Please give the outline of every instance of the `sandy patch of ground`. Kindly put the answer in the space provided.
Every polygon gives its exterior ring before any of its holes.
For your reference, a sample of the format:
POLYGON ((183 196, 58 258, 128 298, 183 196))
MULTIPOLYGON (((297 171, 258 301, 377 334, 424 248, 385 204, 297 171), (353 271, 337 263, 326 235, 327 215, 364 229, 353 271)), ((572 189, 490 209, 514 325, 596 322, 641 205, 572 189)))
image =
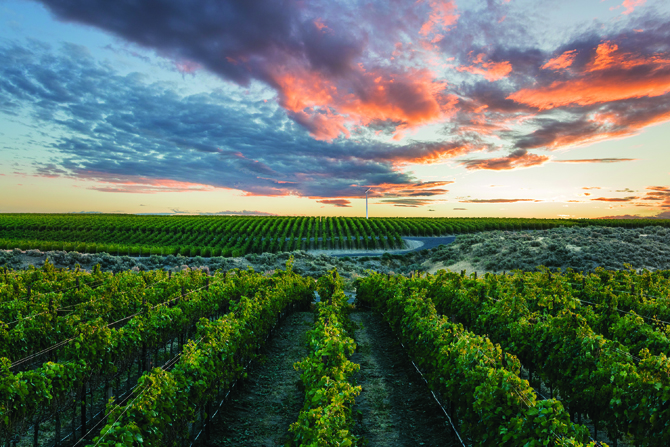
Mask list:
POLYGON ((478 275, 483 275, 489 271, 484 269, 475 267, 468 261, 463 260, 456 263, 450 265, 446 265, 441 262, 436 262, 426 261, 422 264, 426 269, 427 273, 434 274, 440 270, 448 270, 454 272, 461 272, 462 270, 466 270, 466 274, 470 274, 476 271, 478 275))

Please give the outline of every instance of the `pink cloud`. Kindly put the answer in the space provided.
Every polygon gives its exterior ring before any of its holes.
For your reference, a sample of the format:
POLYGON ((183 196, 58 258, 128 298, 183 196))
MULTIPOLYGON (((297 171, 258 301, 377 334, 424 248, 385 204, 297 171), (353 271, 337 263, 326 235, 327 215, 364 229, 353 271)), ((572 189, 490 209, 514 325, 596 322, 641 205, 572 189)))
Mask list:
POLYGON ((566 69, 571 66, 576 56, 576 50, 572 50, 562 53, 561 55, 551 59, 540 68, 545 69, 557 70, 566 69))
POLYGON ((512 70, 512 66, 510 62, 506 61, 494 62, 490 61, 484 62, 485 53, 480 53, 473 61, 471 66, 461 66, 456 69, 461 72, 463 71, 482 75, 490 82, 493 82, 506 77, 512 70))
POLYGON ((457 22, 459 16, 456 12, 456 4, 451 0, 438 0, 436 1, 430 1, 431 12, 427 21, 422 26, 419 32, 420 35, 426 36, 430 34, 449 27, 457 22))
POLYGON ((622 14, 627 15, 633 12, 635 8, 644 5, 646 2, 646 0, 624 0, 621 6, 622 6, 626 9, 622 12, 622 14))

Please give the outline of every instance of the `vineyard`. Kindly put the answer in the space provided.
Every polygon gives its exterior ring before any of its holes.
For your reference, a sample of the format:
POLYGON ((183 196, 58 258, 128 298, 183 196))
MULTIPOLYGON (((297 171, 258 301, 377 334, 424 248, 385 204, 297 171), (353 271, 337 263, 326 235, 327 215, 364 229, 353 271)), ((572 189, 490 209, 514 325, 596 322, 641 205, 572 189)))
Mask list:
MULTIPOLYGON (((302 407, 277 413, 287 420, 281 436, 289 446, 356 446, 365 444, 363 425, 379 425, 359 403, 372 400, 370 383, 357 384, 373 353, 359 352, 354 312, 380 315, 400 342, 384 349, 401 349, 426 383, 422 398, 436 402, 443 411, 444 445, 477 446, 603 445, 670 446, 670 271, 598 270, 592 273, 538 271, 480 275, 440 271, 434 275, 390 275, 371 272, 357 281, 355 307, 343 292, 343 282, 335 270, 315 280, 295 274, 290 260, 286 269, 260 274, 238 269, 213 273, 205 268, 113 273, 56 268, 48 262, 40 269, 0 270, 0 440, 3 446, 159 446, 214 445, 221 430, 218 412, 236 410, 228 404, 237 383, 245 381, 251 364, 261 364, 263 348, 295 313, 313 313, 313 325, 295 343, 304 343, 303 356, 293 364, 300 380, 286 379, 303 397, 302 407)), ((401 415, 392 422, 388 405, 374 413, 391 421, 374 428, 391 432, 407 418, 401 415)), ((268 399, 277 383, 269 380, 256 405, 275 405, 268 399)), ((405 384, 387 382, 407 393, 405 384)))
POLYGON ((403 237, 419 236, 423 237, 458 234, 494 230, 546 229, 564 226, 579 226, 594 225, 636 227, 653 225, 670 226, 670 221, 657 219, 622 220, 482 218, 390 218, 304 217, 177 216, 1 214, 0 219, 0 249, 37 249, 43 251, 55 250, 130 256, 175 255, 211 257, 215 256, 236 257, 251 253, 272 253, 300 250, 340 250, 344 249, 387 250, 403 248, 403 237))

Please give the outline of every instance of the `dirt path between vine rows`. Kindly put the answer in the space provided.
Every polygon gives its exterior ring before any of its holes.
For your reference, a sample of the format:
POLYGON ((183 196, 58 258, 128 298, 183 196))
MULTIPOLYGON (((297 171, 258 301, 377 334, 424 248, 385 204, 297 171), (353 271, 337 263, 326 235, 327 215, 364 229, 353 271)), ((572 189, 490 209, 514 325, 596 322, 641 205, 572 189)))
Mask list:
POLYGON ((360 364, 361 368, 355 377, 358 385, 362 385, 362 391, 356 402, 354 409, 360 411, 361 415, 354 432, 367 439, 369 447, 426 446, 457 446, 456 442, 443 412, 434 400, 427 386, 412 364, 409 358, 388 325, 378 313, 360 311, 352 313, 351 318, 358 326, 353 335, 358 346, 357 352, 350 359, 355 363, 360 364))
POLYGON ((282 446, 290 439, 289 426, 296 421, 304 400, 304 392, 299 388, 300 378, 299 374, 293 367, 294 363, 308 355, 306 331, 312 328, 314 321, 312 312, 298 312, 288 317, 275 332, 262 352, 261 358, 250 365, 247 379, 237 386, 212 423, 212 432, 207 446, 244 446, 267 447, 282 446))

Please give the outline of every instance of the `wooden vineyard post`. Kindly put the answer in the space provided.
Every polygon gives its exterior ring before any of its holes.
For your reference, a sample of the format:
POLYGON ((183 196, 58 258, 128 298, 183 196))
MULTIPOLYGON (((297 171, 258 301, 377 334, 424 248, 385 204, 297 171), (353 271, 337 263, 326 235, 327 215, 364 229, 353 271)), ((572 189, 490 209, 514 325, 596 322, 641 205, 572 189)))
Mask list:
POLYGON ((82 438, 84 437, 87 431, 86 422, 87 422, 86 417, 87 412, 86 405, 86 383, 84 383, 82 387, 81 393, 81 399, 80 403, 81 407, 81 419, 82 433, 81 431, 82 438))
POLYGON ((35 423, 34 428, 33 445, 34 447, 38 447, 39 445, 39 421, 35 423))
POLYGON ((76 398, 75 396, 74 402, 71 425, 72 425, 72 434, 73 444, 76 440, 76 423, 77 403, 76 398))
POLYGON ((61 429, 60 412, 56 412, 55 419, 55 443, 54 447, 60 447, 61 435, 61 429))
MULTIPOLYGON (((145 341, 143 341, 142 346, 142 370, 146 372, 149 368, 148 367, 147 350, 147 346, 145 341)), ((143 297, 143 308, 142 312, 145 313, 146 311, 146 297, 143 297)))

